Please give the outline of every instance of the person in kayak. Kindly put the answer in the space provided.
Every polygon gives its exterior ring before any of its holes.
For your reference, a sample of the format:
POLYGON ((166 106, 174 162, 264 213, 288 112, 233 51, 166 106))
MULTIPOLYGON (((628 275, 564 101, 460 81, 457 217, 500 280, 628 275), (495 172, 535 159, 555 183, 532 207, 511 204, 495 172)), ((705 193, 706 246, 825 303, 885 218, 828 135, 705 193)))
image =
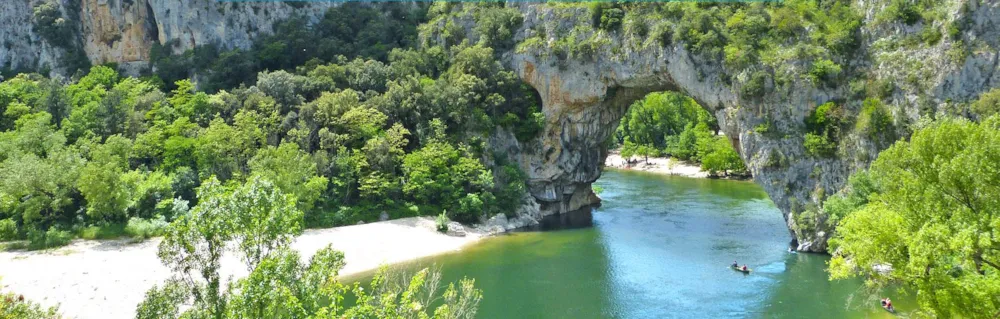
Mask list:
POLYGON ((888 297, 881 300, 881 303, 883 307, 889 310, 893 310, 893 307, 891 303, 891 301, 888 297))
POLYGON ((739 268, 739 266, 737 262, 738 261, 734 261, 732 265, 733 268, 739 268))
POLYGON ((746 265, 743 265, 742 267, 742 271, 747 271, 748 269, 746 265))

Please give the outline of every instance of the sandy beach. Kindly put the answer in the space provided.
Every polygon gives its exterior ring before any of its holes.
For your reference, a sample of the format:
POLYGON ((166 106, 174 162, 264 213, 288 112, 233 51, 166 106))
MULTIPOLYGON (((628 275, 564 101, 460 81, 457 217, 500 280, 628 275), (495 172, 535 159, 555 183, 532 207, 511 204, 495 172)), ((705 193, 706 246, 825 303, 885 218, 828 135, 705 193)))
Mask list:
MULTIPOLYGON (((0 289, 17 293, 47 306, 59 306, 59 311, 67 318, 133 318, 135 307, 143 298, 148 289, 170 277, 170 271, 162 265, 156 255, 159 237, 138 243, 131 243, 127 240, 90 241, 78 240, 67 246, 47 251, 30 251, 0 252, 0 289)), ((487 236, 466 227, 467 235, 463 237, 448 236, 435 231, 433 217, 415 217, 358 225, 305 231, 292 245, 307 260, 319 249, 331 244, 336 249, 344 252, 347 265, 339 275, 347 276, 375 269, 383 264, 391 264, 459 250, 487 236)), ((227 254, 223 260, 222 276, 242 277, 248 273, 236 255, 227 254)))
POLYGON ((699 165, 671 158, 655 157, 650 157, 647 162, 644 157, 632 157, 637 162, 629 166, 617 151, 611 151, 605 161, 605 167, 628 170, 637 170, 661 174, 674 175, 696 178, 705 178, 709 176, 708 172, 702 171, 699 165))

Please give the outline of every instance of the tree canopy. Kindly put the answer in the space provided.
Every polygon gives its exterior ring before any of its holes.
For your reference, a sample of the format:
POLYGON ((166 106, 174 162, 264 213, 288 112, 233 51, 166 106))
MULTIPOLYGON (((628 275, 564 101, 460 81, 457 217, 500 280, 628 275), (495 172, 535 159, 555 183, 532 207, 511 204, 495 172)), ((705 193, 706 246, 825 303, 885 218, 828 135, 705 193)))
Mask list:
POLYGON ((863 275, 871 288, 879 288, 894 284, 901 284, 916 291, 921 310, 938 317, 993 318, 1000 311, 1000 227, 1000 117, 992 117, 980 123, 959 119, 944 119, 917 130, 909 141, 900 141, 881 153, 868 171, 852 177, 848 192, 827 199, 825 208, 845 215, 839 222, 836 238, 830 242, 836 254, 830 263, 831 279, 863 275))

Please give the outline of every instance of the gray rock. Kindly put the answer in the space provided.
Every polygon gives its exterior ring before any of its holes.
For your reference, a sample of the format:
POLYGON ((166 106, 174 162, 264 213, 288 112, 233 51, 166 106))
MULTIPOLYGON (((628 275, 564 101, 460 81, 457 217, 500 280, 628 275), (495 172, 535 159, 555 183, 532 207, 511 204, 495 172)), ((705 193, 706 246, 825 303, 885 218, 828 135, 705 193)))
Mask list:
POLYGON ((457 222, 452 221, 448 223, 448 229, 445 235, 456 237, 466 237, 467 233, 464 226, 457 222))
POLYGON ((384 211, 382 211, 379 217, 380 222, 381 221, 385 221, 390 219, 388 218, 390 217, 388 213, 384 211))

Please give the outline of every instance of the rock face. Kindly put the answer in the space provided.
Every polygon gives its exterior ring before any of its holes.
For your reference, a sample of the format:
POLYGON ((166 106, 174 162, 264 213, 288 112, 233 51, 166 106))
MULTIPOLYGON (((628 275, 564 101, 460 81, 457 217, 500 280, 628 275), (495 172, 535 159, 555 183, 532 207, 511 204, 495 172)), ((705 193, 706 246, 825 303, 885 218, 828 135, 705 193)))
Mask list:
POLYGON ((58 4, 66 17, 78 16, 79 20, 68 19, 82 39, 84 53, 94 63, 114 62, 126 66, 143 67, 149 59, 148 55, 154 43, 171 44, 171 48, 178 53, 200 45, 213 44, 225 48, 248 48, 256 36, 271 33, 273 24, 295 14, 317 20, 334 2, 232 2, 209 0, 11 0, 0 6, 0 43, 0 66, 12 69, 37 69, 43 66, 58 66, 60 51, 41 39, 32 26, 33 8, 40 3, 51 1, 58 4))
MULTIPOLYGON (((814 84, 803 78, 794 79, 791 90, 750 99, 742 98, 720 61, 710 60, 686 50, 682 43, 666 46, 641 44, 618 33, 612 33, 607 44, 587 58, 566 58, 544 47, 512 50, 504 54, 504 61, 540 94, 547 121, 544 133, 536 144, 521 147, 521 164, 530 177, 530 192, 541 205, 541 215, 566 212, 599 202, 589 186, 599 177, 607 152, 604 142, 613 131, 629 105, 649 92, 672 90, 689 95, 717 117, 720 125, 753 174, 755 182, 762 186, 783 214, 794 239, 793 244, 800 251, 823 252, 832 233, 824 219, 805 221, 795 217, 808 209, 817 209, 824 197, 842 189, 851 173, 867 166, 891 141, 874 141, 855 132, 843 138, 837 156, 830 158, 808 156, 804 147, 804 120, 817 106, 830 101, 842 101, 849 112, 860 113, 861 101, 850 94, 847 82, 831 87, 814 84), (772 130, 785 134, 760 134, 754 129, 769 119, 774 124, 772 130)), ((946 53, 956 44, 947 39, 935 45, 879 50, 873 43, 921 30, 916 26, 892 25, 871 29, 862 28, 862 50, 868 55, 858 54, 852 64, 866 66, 876 77, 893 81, 899 85, 885 101, 893 113, 897 136, 906 138, 909 123, 915 123, 922 115, 947 113, 956 103, 974 100, 980 93, 1000 85, 1000 79, 993 76, 998 70, 997 36, 1000 32, 1000 12, 996 4, 971 4, 966 17, 971 22, 964 35, 969 39, 981 39, 983 44, 963 61, 957 62, 946 53)), ((585 8, 568 9, 536 4, 519 4, 525 20, 514 39, 519 43, 530 37, 540 37, 551 43, 557 40, 561 24, 586 23, 591 18, 585 8)), ((866 19, 870 22, 878 8, 860 6, 867 11, 866 19)), ((959 6, 954 6, 950 19, 957 19, 959 6)))
MULTIPOLYGON (((748 74, 728 74, 721 61, 689 52, 680 42, 666 46, 648 45, 619 33, 610 33, 606 43, 584 58, 567 58, 545 47, 502 51, 503 61, 539 92, 547 121, 543 134, 536 140, 522 145, 508 132, 499 131, 489 138, 493 149, 514 155, 529 177, 529 203, 511 220, 492 220, 496 230, 531 223, 546 215, 572 211, 599 202, 589 186, 600 176, 607 150, 605 143, 629 105, 649 92, 671 90, 687 93, 717 117, 720 125, 755 177, 782 212, 800 251, 824 251, 832 232, 822 219, 805 222, 795 216, 815 207, 824 197, 842 189, 850 173, 866 167, 887 144, 854 133, 843 137, 835 158, 810 157, 803 146, 803 119, 817 106, 829 101, 843 101, 848 112, 858 113, 862 103, 850 93, 847 83, 831 86, 817 85, 802 77, 792 78, 790 89, 750 99, 741 97, 733 80, 748 74), (775 134, 762 134, 754 128, 769 121, 775 134)), ((212 0, 55 0, 65 15, 78 12, 79 20, 72 22, 87 57, 94 63, 112 62, 143 67, 154 43, 169 45, 176 52, 211 43, 225 48, 248 48, 256 36, 271 33, 273 24, 295 13, 314 19, 334 4, 321 2, 219 2, 212 0)), ((870 76, 893 81, 898 85, 884 101, 891 108, 899 136, 906 137, 908 124, 925 115, 952 112, 958 103, 973 100, 981 93, 1000 84, 1000 77, 995 77, 1000 61, 1000 13, 997 3, 969 1, 967 12, 955 5, 947 6, 945 24, 961 15, 970 23, 960 36, 975 47, 960 61, 949 54, 958 43, 947 37, 933 45, 885 48, 878 43, 919 33, 921 25, 884 24, 876 27, 863 26, 860 52, 851 64, 868 71, 870 76)), ((44 66, 58 66, 62 51, 43 40, 32 27, 32 9, 43 0, 6 0, 0 9, 0 67, 11 69, 37 69, 44 66)), ((517 3, 524 20, 513 37, 517 43, 534 36, 551 43, 560 37, 556 29, 572 29, 575 24, 590 23, 591 16, 584 7, 555 9, 545 4, 517 3)), ((884 3, 856 2, 869 23, 884 3)))

